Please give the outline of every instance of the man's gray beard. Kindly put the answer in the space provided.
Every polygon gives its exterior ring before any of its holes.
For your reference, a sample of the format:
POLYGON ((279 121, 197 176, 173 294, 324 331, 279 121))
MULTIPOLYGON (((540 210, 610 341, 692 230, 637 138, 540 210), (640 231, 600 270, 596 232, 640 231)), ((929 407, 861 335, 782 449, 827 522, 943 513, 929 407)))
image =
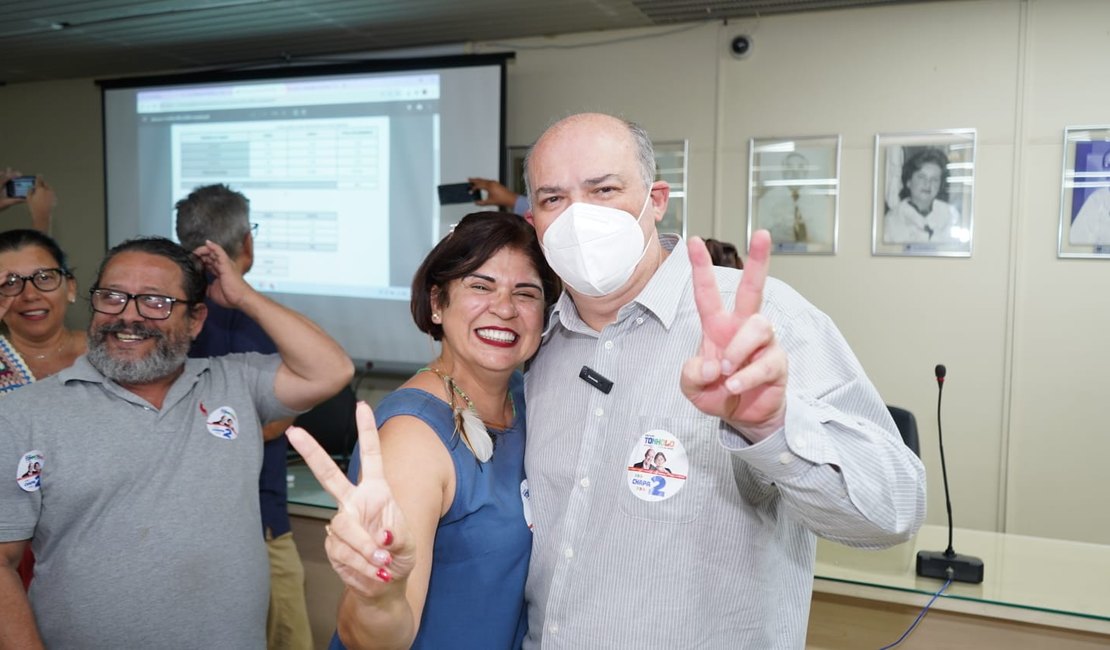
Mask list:
POLYGON ((118 321, 95 330, 90 329, 87 337, 88 341, 87 358, 91 365, 107 378, 124 385, 139 385, 151 383, 174 374, 184 365, 191 342, 187 333, 178 338, 171 338, 159 330, 149 328, 137 323, 129 327, 118 321), (155 337, 156 347, 145 356, 137 361, 116 359, 110 355, 106 343, 107 336, 119 331, 155 337))

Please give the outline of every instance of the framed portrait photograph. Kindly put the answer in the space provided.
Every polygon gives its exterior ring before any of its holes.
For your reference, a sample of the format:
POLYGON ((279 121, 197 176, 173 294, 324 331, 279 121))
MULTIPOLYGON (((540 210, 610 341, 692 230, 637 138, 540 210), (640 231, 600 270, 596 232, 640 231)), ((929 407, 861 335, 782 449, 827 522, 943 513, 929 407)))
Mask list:
POLYGON ((796 137, 751 138, 749 149, 749 174, 747 247, 749 251, 752 233, 760 229, 767 229, 772 237, 772 253, 801 254, 836 254, 839 199, 840 135, 796 137))
POLYGON ((1064 134, 1063 162, 1060 219, 1058 235, 1058 257, 1099 258, 1110 258, 1110 126, 1087 127, 1066 127, 1064 134))
POLYGON ((516 145, 506 147, 506 162, 507 168, 503 177, 507 179, 506 186, 511 190, 519 195, 525 195, 526 191, 524 175, 524 161, 530 147, 526 145, 516 145))
POLYGON ((677 234, 686 237, 687 210, 688 140, 678 141, 664 141, 653 143, 656 163, 656 180, 666 181, 670 186, 670 196, 667 209, 663 217, 657 225, 657 231, 677 234))
POLYGON ((872 239, 872 255, 908 255, 954 257, 971 257, 973 236, 973 198, 976 140, 976 129, 945 130, 896 134, 877 134, 875 144, 875 179, 872 239))

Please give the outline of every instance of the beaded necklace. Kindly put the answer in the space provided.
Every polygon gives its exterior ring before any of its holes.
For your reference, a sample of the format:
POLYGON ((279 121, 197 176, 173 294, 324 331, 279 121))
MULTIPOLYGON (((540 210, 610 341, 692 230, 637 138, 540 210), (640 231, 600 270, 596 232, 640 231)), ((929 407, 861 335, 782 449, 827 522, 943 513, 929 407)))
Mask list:
MULTIPOLYGON (((484 422, 478 415, 472 399, 455 381, 451 376, 434 367, 423 367, 420 371, 430 371, 437 375, 444 383, 445 390, 450 400, 449 404, 454 416, 456 433, 460 434, 464 442, 480 462, 487 462, 492 456, 495 443, 484 422), (456 404, 456 396, 463 400, 464 405, 456 404)), ((512 410, 512 417, 515 421, 516 409, 511 394, 507 394, 512 410)))

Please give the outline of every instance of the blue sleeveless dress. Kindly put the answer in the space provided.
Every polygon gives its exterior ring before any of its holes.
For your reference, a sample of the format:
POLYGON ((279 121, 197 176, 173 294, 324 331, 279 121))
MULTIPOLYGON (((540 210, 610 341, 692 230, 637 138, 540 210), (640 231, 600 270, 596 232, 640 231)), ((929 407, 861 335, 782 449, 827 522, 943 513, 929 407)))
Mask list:
MULTIPOLYGON (((408 415, 421 419, 435 431, 452 457, 456 474, 456 490, 451 508, 440 520, 435 539, 429 586, 419 629, 412 649, 474 648, 515 650, 521 647, 527 624, 524 590, 533 536, 525 512, 527 493, 523 464, 526 420, 522 375, 516 371, 509 382, 515 410, 514 422, 508 430, 491 430, 496 445, 492 459, 481 465, 455 432, 452 409, 437 397, 418 389, 400 389, 385 397, 374 411, 379 428, 393 416, 408 415)), ((360 466, 357 446, 347 475, 356 482, 360 466)), ((346 650, 336 633, 328 649, 346 650)))

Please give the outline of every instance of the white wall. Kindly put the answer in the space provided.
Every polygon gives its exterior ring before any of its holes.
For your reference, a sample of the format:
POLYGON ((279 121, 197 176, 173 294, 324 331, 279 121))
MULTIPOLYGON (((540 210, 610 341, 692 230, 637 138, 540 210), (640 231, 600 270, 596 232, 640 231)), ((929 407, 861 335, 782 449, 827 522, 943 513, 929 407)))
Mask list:
POLYGON ((1105 469, 1110 450, 1106 412, 1110 347, 1103 342, 1110 324, 1110 301, 1106 300, 1110 279, 1110 263, 1101 260, 1055 259, 1055 243, 1058 220, 1063 126, 1110 125, 1110 86, 1105 69, 1106 53, 1110 48, 1110 2, 1072 0, 1064 3, 1041 1, 1030 5, 1025 89, 1025 119, 1021 139, 1023 166, 1015 181, 1021 231, 1013 253, 1016 257, 1012 400, 1010 423, 1010 473, 1006 512, 1009 528, 1039 535, 1110 543, 1110 523, 1105 500, 1110 491, 1110 473, 1105 469))
MULTIPOLYGON (((943 420, 956 523, 960 526, 1110 543, 1110 522, 1100 501, 1110 488, 1102 460, 1110 457, 1110 437, 1102 435, 1102 395, 1110 351, 1098 338, 1110 320, 1110 305, 1102 297, 1110 279, 1110 261, 1056 259, 1063 127, 1110 123, 1110 95, 1104 55, 1110 45, 1110 4, 1096 0, 970 0, 811 13, 705 25, 521 40, 509 69, 508 144, 529 144, 552 120, 583 109, 618 113, 642 123, 656 140, 690 139, 688 233, 742 242, 746 231, 747 146, 749 137, 842 134, 840 252, 833 257, 778 256, 771 272, 793 285, 836 320, 886 400, 916 412, 929 476, 930 522, 943 522, 944 512, 936 440, 935 363, 948 365, 943 420), (973 256, 969 259, 871 257, 870 244, 875 133, 970 127, 978 129, 973 256), (753 54, 737 62, 727 52, 727 43, 738 32, 753 35, 753 54)), ((0 86, 0 123, 7 125, 0 143, 0 163, 46 174, 62 194, 55 232, 89 275, 103 250, 103 189, 98 92, 88 81, 0 86)))
MULTIPOLYGON (((84 297, 104 252, 105 242, 104 189, 100 93, 91 79, 60 82, 0 86, 0 167, 13 167, 27 174, 42 174, 58 194, 53 234, 68 255, 79 282, 78 296, 84 297)), ((14 208, 0 213, 0 228, 26 228, 32 225, 26 209, 14 208)), ((66 323, 71 327, 83 327, 88 321, 87 309, 69 309, 66 323)), ((77 307, 88 305, 79 300, 77 307)))
POLYGON ((510 143, 529 144, 554 119, 578 110, 605 110, 643 123, 656 140, 690 139, 689 233, 743 242, 746 235, 748 140, 753 137, 842 134, 840 251, 835 257, 778 256, 771 272, 794 286, 835 319, 887 401, 913 410, 918 418, 929 477, 930 522, 944 522, 945 512, 937 442, 935 364, 948 366, 943 421, 955 520, 960 526, 1110 543, 1110 522, 1096 502, 1110 487, 1100 461, 1110 456, 1110 442, 1099 430, 1103 368, 1110 366, 1110 346, 1091 345, 1110 318, 1110 306, 1094 297, 1110 272, 1110 262, 1056 259, 1063 127, 1068 125, 1110 123, 1105 76, 1097 64, 1109 41, 1110 2, 983 0, 811 13, 704 25, 678 33, 668 29, 523 40, 509 74, 510 143), (870 249, 875 134, 968 127, 977 129, 974 254, 970 259, 872 257, 870 249), (751 35, 754 47, 748 59, 733 60, 726 45, 739 32, 751 35))
POLYGON ((726 169, 747 174, 747 139, 759 135, 842 133, 842 139, 840 251, 834 258, 779 257, 773 272, 795 286, 837 321, 887 402, 912 410, 918 418, 929 477, 929 521, 941 521, 945 514, 936 443, 936 387, 932 368, 942 362, 949 368, 944 415, 950 483, 956 495, 957 524, 987 529, 997 525, 1004 347, 1002 329, 1007 319, 1006 296, 1014 103, 1015 43, 986 40, 981 35, 1015 30, 1018 4, 1011 2, 912 5, 895 11, 853 11, 798 16, 753 26, 758 48, 751 61, 738 61, 723 82, 726 105, 737 106, 722 135, 726 169), (874 257, 870 255, 874 178, 874 134, 963 127, 977 128, 974 253, 970 259, 874 257), (958 56, 939 45, 943 41, 959 44, 958 56), (968 74, 970 61, 980 71, 968 74))

